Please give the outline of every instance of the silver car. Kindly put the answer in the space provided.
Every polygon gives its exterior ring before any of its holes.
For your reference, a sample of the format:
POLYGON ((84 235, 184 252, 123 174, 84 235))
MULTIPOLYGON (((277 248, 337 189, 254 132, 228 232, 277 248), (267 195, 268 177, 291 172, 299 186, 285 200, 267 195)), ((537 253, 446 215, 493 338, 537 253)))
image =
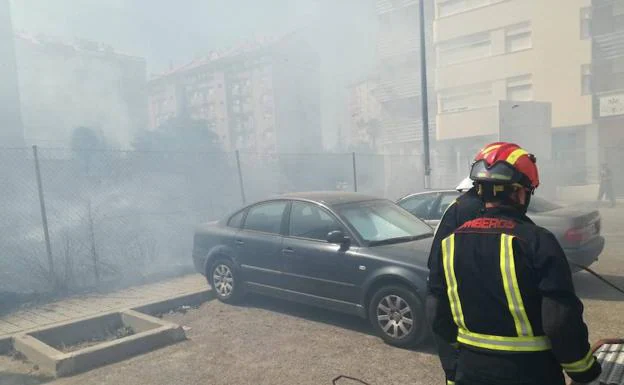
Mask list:
MULTIPOLYGON (((601 219, 599 211, 570 206, 564 207, 539 197, 533 196, 528 211, 528 216, 537 224, 549 230, 556 236, 570 261, 577 265, 587 267, 594 263, 604 248, 605 239, 601 236, 601 219)), ((449 189, 411 194, 398 200, 397 204, 434 227, 438 225, 446 209, 461 193, 456 190, 449 189)), ((578 267, 572 266, 572 271, 579 271, 578 267)))

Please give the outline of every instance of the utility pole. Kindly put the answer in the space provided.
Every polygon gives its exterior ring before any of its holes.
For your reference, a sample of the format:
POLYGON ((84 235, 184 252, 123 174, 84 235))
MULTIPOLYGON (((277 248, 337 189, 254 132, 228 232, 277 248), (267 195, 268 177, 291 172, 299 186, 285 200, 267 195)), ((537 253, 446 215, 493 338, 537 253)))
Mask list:
POLYGON ((428 101, 427 71, 426 56, 425 22, 424 11, 424 0, 419 0, 419 19, 420 41, 420 58, 421 90, 421 98, 422 132, 425 180, 424 179, 425 189, 431 189, 431 184, 430 150, 429 141, 429 124, 428 101))

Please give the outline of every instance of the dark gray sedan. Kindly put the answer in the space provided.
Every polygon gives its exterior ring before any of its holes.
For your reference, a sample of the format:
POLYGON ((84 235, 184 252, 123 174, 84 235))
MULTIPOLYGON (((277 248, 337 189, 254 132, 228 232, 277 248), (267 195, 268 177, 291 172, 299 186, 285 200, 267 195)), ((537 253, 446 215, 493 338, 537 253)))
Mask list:
MULTIPOLYGON (((535 223, 549 230, 556 236, 564 250, 568 259, 576 265, 587 267, 597 260, 604 247, 605 240, 601 235, 601 220, 600 213, 596 210, 586 209, 578 207, 564 207, 534 195, 531 200, 527 214, 535 223)), ((456 190, 440 190, 411 194, 400 199, 397 204, 434 227, 437 226, 446 209, 461 193, 456 190)), ((579 271, 579 267, 572 265, 572 271, 579 271)))
POLYGON ((239 300, 244 293, 250 291, 357 315, 369 319, 377 332, 388 343, 398 346, 417 345, 426 335, 424 316, 424 298, 428 272, 426 264, 433 231, 431 227, 390 201, 360 194, 339 192, 293 194, 253 204, 238 211, 220 221, 198 226, 194 240, 193 258, 197 270, 206 276, 218 299, 227 303, 239 300))

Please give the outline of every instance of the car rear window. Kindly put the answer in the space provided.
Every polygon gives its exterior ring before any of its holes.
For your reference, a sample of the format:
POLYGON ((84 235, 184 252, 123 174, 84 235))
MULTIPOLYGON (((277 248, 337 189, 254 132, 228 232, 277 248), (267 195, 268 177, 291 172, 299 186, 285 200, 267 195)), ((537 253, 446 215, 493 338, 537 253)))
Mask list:
POLYGON ((561 208, 562 206, 556 204, 539 197, 533 196, 531 200, 528 210, 528 212, 539 213, 552 211, 561 208))

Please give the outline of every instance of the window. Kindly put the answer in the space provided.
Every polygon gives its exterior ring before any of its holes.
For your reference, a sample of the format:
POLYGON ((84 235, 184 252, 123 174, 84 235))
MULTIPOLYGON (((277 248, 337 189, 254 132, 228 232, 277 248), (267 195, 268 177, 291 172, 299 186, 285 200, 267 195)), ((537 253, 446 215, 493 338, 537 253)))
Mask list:
POLYGON ((522 76, 511 78, 507 80, 507 100, 518 101, 529 101, 533 100, 532 80, 531 75, 522 76))
POLYGON ((581 35, 581 39, 587 39, 591 37, 591 25, 592 27, 591 8, 587 7, 581 9, 580 14, 580 23, 581 35))
POLYGON ((438 193, 433 193, 431 194, 425 194, 413 196, 406 199, 398 203, 398 204, 413 215, 421 219, 431 219, 431 210, 434 204, 438 197, 438 193))
POLYGON ((592 93, 592 72, 590 63, 582 66, 581 71, 581 85, 582 95, 587 95, 592 93))
POLYGON ((444 193, 441 198, 437 210, 433 213, 432 218, 437 220, 441 219, 447 209, 458 197, 460 193, 444 193))
POLYGON ((282 217, 287 203, 283 201, 279 201, 277 202, 265 203, 254 206, 248 210, 249 212, 245 220, 244 229, 249 230, 277 234, 281 232, 282 217))
POLYGON ((529 22, 520 24, 507 28, 506 33, 506 52, 509 53, 529 49, 532 47, 532 40, 531 25, 529 22))
POLYGON ((467 110, 487 107, 496 105, 492 92, 492 83, 485 83, 439 91, 440 112, 445 113, 457 112, 467 110))
POLYGON ((423 222, 401 209, 395 204, 389 201, 383 200, 376 200, 372 201, 368 201, 338 205, 336 208, 339 213, 355 230, 363 239, 371 245, 404 241, 408 241, 417 237, 432 235, 433 229, 423 222))
POLYGON ((342 227, 334 218, 321 208, 313 204, 298 202, 294 202, 292 205, 289 234, 294 237, 306 238, 325 241, 329 232, 337 230, 342 230, 342 227))
POLYGON ((242 222, 244 215, 244 211, 240 211, 232 216, 229 220, 227 224, 228 226, 236 228, 240 228, 242 224, 242 222))
POLYGON ((486 32, 468 36, 440 43, 438 46, 438 58, 440 65, 447 65, 459 63, 479 58, 491 56, 491 44, 490 33, 486 32))

